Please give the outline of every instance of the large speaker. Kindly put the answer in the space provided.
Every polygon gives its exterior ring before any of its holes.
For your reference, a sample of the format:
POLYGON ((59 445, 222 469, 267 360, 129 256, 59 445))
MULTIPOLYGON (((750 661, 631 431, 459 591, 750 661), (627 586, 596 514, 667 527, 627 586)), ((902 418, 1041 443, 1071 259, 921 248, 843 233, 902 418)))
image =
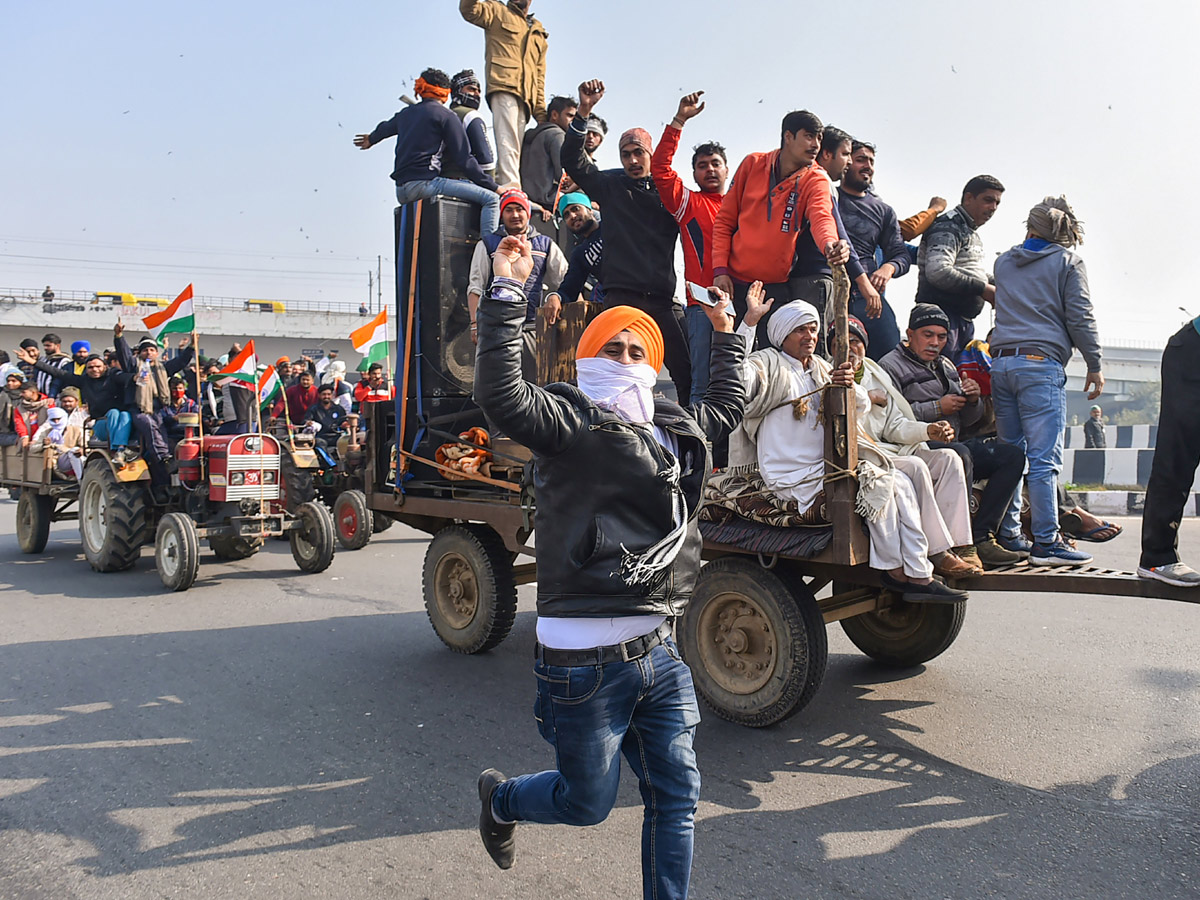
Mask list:
POLYGON ((410 397, 469 397, 473 389, 475 346, 470 335, 467 290, 470 263, 478 238, 479 206, 459 200, 439 196, 436 201, 420 201, 397 208, 395 216, 397 275, 397 332, 398 356, 403 358, 412 272, 413 234, 416 229, 419 205, 419 236, 416 243, 417 265, 412 359, 398 359, 397 373, 407 373, 399 387, 410 397))

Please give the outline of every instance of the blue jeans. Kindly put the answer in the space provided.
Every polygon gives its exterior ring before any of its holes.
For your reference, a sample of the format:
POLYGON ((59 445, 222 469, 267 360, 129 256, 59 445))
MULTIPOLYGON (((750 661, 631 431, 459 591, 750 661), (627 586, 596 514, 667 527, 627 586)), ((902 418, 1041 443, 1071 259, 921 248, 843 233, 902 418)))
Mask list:
POLYGON ((396 194, 398 202, 403 204, 422 199, 432 200, 437 194, 457 198, 481 205, 482 209, 480 217, 480 235, 492 234, 499 226, 499 195, 470 181, 436 177, 427 181, 414 181, 396 185, 396 194))
MULTIPOLYGON (((1024 357, 996 357, 991 365, 992 393, 999 440, 1023 449, 1028 461, 1028 482, 1034 539, 1037 545, 1051 545, 1059 539, 1056 481, 1062 470, 1066 400, 1064 368, 1054 360, 1037 360, 1024 357)), ((1001 534, 1011 537, 1018 531, 1020 495, 1018 490, 1001 527, 1001 534)))
POLYGON ((692 858, 694 817, 701 781, 692 744, 700 717, 690 671, 681 660, 675 644, 669 640, 638 660, 602 665, 563 667, 534 664, 539 686, 534 710, 540 733, 556 749, 557 769, 518 777, 502 783, 493 794, 493 813, 502 820, 585 826, 604 821, 616 801, 622 752, 637 777, 645 808, 642 836, 643 893, 648 900, 680 900, 687 897, 692 858))
POLYGON ((96 420, 93 426, 93 435, 97 440, 108 441, 111 449, 122 449, 128 445, 131 431, 132 418, 128 412, 112 409, 107 412, 105 416, 96 420))
POLYGON ((702 307, 690 304, 685 311, 692 375, 690 404, 695 405, 703 399, 709 383, 712 324, 702 307))

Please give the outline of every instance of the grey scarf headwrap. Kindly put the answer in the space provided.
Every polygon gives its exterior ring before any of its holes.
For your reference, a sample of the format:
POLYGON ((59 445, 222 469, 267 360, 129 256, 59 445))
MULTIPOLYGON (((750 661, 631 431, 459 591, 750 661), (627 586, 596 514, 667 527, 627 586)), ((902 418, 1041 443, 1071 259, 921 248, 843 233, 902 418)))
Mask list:
POLYGON ((1083 235, 1082 223, 1078 220, 1065 196, 1048 197, 1031 209, 1026 224, 1028 230, 1044 240, 1067 247, 1071 247, 1082 243, 1083 235))

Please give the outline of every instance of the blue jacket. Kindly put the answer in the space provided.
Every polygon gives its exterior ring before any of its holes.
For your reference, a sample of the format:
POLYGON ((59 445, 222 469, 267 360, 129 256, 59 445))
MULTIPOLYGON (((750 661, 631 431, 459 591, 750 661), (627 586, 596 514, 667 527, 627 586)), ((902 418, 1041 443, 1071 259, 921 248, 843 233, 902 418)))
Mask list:
POLYGON ((463 123, 456 114, 440 103, 432 100, 424 100, 397 112, 391 119, 379 123, 368 137, 372 146, 389 137, 397 137, 395 165, 391 178, 398 184, 431 180, 442 175, 443 159, 454 163, 472 182, 489 190, 496 190, 497 185, 482 169, 478 161, 472 155, 463 123))
POLYGON ((559 288, 563 302, 575 301, 586 289, 586 283, 590 278, 594 284, 593 294, 586 299, 603 303, 604 299, 604 290, 599 280, 599 269, 603 254, 603 240, 601 232, 602 225, 598 224, 596 228, 574 248, 569 258, 568 270, 559 288))
MULTIPOLYGON (((533 265, 530 275, 523 287, 527 302, 526 324, 536 321, 537 311, 542 301, 543 279, 546 267, 547 256, 550 251, 551 240, 548 236, 535 232, 530 237, 533 265)), ((499 230, 482 238, 490 259, 494 254, 500 243, 508 234, 503 225, 499 230)), ((485 293, 490 289, 493 279, 490 273, 485 289, 485 293)))

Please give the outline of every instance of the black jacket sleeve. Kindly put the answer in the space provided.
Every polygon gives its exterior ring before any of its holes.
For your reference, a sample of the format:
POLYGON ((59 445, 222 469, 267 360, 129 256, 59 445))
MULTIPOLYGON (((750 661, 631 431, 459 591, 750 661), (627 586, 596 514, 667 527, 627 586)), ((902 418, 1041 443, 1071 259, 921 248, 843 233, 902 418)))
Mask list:
POLYGON ((33 367, 38 371, 47 373, 52 375, 56 378, 63 384, 71 386, 82 387, 86 374, 75 375, 72 367, 64 368, 57 368, 43 359, 38 358, 33 367))
POLYGON ((190 346, 178 352, 175 358, 166 362, 164 366, 168 377, 174 376, 187 367, 190 363, 194 355, 194 348, 190 346))
POLYGON ((478 405, 492 423, 507 435, 542 457, 555 455, 569 446, 584 424, 579 413, 568 401, 522 379, 521 368, 522 328, 526 318, 527 302, 521 287, 513 280, 497 278, 480 303, 477 314, 479 325, 474 394, 478 405))
POLYGON ((466 132, 461 122, 455 114, 449 113, 443 120, 442 132, 446 157, 464 172, 473 183, 491 191, 497 190, 497 183, 485 173, 472 153, 466 132))
POLYGON ((568 129, 560 151, 563 168, 573 181, 592 199, 603 205, 603 197, 606 192, 605 176, 588 156, 584 148, 585 133, 576 129, 573 123, 568 129))
POLYGON ((711 441, 716 442, 727 436, 743 419, 745 395, 741 372, 745 351, 745 340, 735 333, 713 332, 710 354, 710 379, 708 387, 702 400, 687 409, 711 441))
POLYGON ((114 349, 122 370, 131 373, 137 368, 134 360, 134 356, 126 340, 123 335, 119 335, 114 338, 114 349))

